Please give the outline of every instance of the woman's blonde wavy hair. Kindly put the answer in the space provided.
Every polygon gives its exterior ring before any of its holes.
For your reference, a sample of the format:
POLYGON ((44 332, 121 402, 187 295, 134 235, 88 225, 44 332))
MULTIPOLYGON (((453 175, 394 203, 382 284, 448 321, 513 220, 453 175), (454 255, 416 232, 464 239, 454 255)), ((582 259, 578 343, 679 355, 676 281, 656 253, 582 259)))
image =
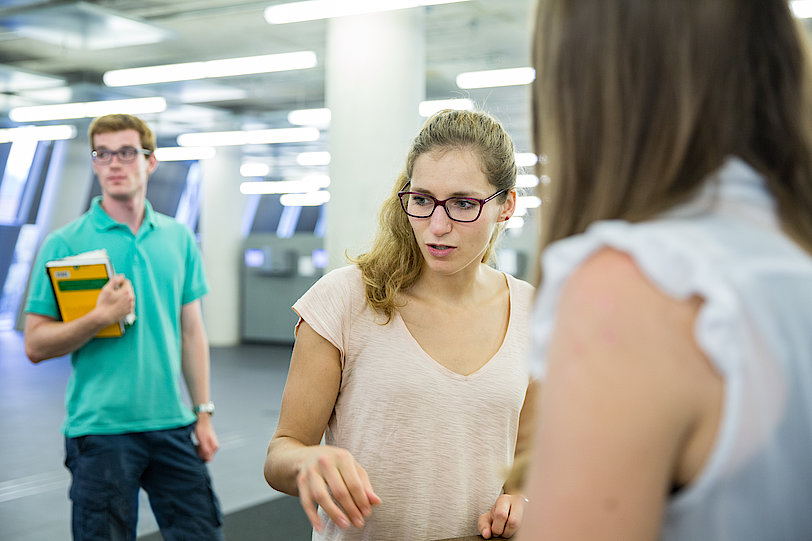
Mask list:
MULTIPOLYGON (((351 260, 360 267, 366 288, 367 303, 375 310, 385 315, 387 324, 399 304, 400 293, 415 284, 423 268, 423 258, 407 215, 403 212, 397 194, 409 183, 416 159, 426 153, 462 149, 472 151, 479 159, 481 169, 496 191, 515 189, 517 173, 513 142, 498 120, 486 113, 473 111, 442 110, 429 118, 413 141, 407 156, 405 169, 397 178, 390 197, 386 199, 379 213, 379 226, 371 250, 351 260)), ((492 263, 498 238, 505 226, 501 222, 494 230, 482 259, 482 263, 492 263)), ((496 199, 502 204, 507 198, 507 192, 496 199)))

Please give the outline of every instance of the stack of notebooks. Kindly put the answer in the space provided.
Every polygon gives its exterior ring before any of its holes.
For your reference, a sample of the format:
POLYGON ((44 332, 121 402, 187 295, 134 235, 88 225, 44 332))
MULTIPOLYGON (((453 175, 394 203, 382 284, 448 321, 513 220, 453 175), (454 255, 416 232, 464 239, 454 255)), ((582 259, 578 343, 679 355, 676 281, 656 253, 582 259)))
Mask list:
MULTIPOLYGON (((100 249, 46 262, 46 269, 51 282, 62 320, 66 322, 74 320, 89 312, 96 306, 96 302, 102 288, 111 277, 115 275, 112 264, 105 249, 100 249)), ((101 330, 95 337, 115 337, 122 336, 127 325, 131 325, 135 319, 135 313, 130 313, 124 319, 101 330)))

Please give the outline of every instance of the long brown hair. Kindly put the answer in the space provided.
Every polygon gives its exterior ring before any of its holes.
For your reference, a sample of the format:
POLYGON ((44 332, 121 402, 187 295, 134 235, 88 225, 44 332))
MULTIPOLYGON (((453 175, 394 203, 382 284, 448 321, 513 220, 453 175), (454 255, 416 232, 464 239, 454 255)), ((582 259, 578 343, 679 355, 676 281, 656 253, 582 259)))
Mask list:
POLYGON ((809 55, 805 35, 792 16, 785 0, 539 0, 533 53, 537 74, 533 92, 534 139, 537 152, 546 155, 551 192, 543 194, 545 223, 542 248, 553 241, 583 232, 592 222, 605 219, 645 220, 690 198, 727 156, 737 155, 765 176, 786 231, 803 246, 812 247, 812 106, 809 55))
MULTIPOLYGON (((386 199, 379 214, 379 226, 371 250, 351 260, 361 268, 366 288, 367 302, 374 309, 385 315, 388 323, 396 309, 400 292, 414 285, 423 268, 423 258, 407 216, 402 210, 397 194, 410 180, 415 161, 421 155, 438 150, 465 149, 473 151, 479 160, 480 167, 496 191, 514 189, 516 181, 517 172, 513 142, 502 126, 494 117, 483 112, 443 110, 430 117, 413 141, 407 155, 405 168, 393 185, 391 196, 386 199)), ((484 263, 492 262, 498 237, 505 226, 500 223, 494 230, 482 259, 484 263)), ((496 199, 502 204, 508 196, 504 194, 496 199)))

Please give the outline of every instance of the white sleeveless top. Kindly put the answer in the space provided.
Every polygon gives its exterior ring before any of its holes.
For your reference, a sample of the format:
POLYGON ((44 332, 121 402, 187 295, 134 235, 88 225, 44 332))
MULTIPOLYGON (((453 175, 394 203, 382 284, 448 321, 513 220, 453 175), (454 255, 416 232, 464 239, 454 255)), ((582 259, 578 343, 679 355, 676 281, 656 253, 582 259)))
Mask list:
POLYGON ((341 530, 319 509, 326 530, 321 536, 314 531, 313 538, 326 540, 419 541, 477 535, 477 516, 489 510, 499 495, 515 451, 518 422, 529 379, 526 364, 529 342, 529 320, 534 291, 531 285, 505 274, 510 293, 510 320, 504 341, 495 355, 477 371, 466 376, 451 371, 433 360, 412 336, 398 313, 384 326, 385 318, 368 308, 359 267, 349 266, 334 270, 320 279, 293 307, 303 320, 341 351, 342 370, 340 391, 324 437, 327 444, 348 449, 368 474, 372 485, 382 504, 374 508, 363 529, 341 530))
POLYGON ((636 224, 611 220, 594 224, 586 233, 552 244, 544 255, 544 281, 533 318, 533 371, 542 378, 545 371, 545 353, 554 321, 556 305, 564 282, 584 260, 603 246, 629 253, 643 273, 666 294, 680 300, 700 294, 705 300, 695 324, 695 340, 724 378, 724 412, 711 456, 698 478, 669 500, 661 534, 662 541, 812 541, 812 258, 781 233, 772 198, 762 177, 742 160, 730 158, 694 201, 653 221, 636 224))

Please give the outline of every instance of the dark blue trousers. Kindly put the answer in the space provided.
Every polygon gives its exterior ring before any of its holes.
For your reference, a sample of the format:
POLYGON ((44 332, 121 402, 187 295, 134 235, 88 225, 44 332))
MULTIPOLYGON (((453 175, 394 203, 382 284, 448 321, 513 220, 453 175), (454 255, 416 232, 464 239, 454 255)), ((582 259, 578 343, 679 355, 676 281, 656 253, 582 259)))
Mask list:
POLYGON ((197 454, 191 435, 194 425, 175 429, 115 435, 89 435, 66 439, 66 465, 73 475, 70 496, 73 503, 72 526, 74 541, 135 541, 139 490, 142 486, 148 495, 151 507, 165 541, 223 541, 221 508, 213 490, 207 467, 197 454))

